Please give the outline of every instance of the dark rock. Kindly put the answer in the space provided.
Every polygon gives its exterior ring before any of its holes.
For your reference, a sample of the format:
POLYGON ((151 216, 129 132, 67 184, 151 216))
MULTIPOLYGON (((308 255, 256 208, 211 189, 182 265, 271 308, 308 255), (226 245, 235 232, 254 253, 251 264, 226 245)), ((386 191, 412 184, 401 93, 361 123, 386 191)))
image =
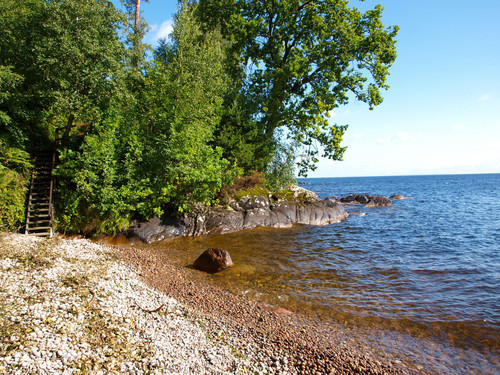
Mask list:
POLYGON ((179 219, 171 218, 165 218, 161 219, 157 217, 154 217, 146 222, 136 222, 131 225, 129 229, 129 235, 137 238, 146 243, 150 243, 160 241, 170 237, 183 236, 185 232, 184 224, 179 219))
POLYGON ((392 203, 390 199, 386 197, 376 195, 374 196, 370 196, 370 200, 369 201, 364 207, 369 208, 377 207, 381 206, 388 207, 392 205, 392 203))
POLYGON ((357 195, 348 195, 350 196, 342 197, 338 200, 342 203, 349 203, 356 202, 356 199, 357 195))
POLYGON ((262 208, 269 207, 270 203, 270 201, 268 197, 264 196, 246 196, 242 198, 241 198, 239 202, 239 206, 245 210, 249 210, 257 208, 262 208))
POLYGON ((407 199, 409 198, 407 197, 402 195, 395 193, 397 194, 392 195, 390 198, 394 200, 407 199))
POLYGON ((199 270, 210 273, 215 273, 223 270, 234 265, 228 252, 224 250, 216 248, 210 248, 205 251, 197 258, 193 264, 194 267, 199 270))
POLYGON ((308 202, 304 203, 277 204, 267 207, 250 209, 242 211, 236 211, 219 208, 211 210, 203 215, 194 216, 188 219, 184 219, 186 226, 184 235, 190 235, 219 234, 233 232, 245 229, 252 229, 258 227, 276 227, 283 228, 290 227, 293 223, 315 225, 325 225, 342 221, 346 219, 348 215, 342 206, 332 199, 326 199, 312 203, 308 202))
POLYGON ((357 195, 353 194, 348 196, 340 198, 339 201, 342 203, 356 203, 365 204, 365 207, 370 208, 381 206, 391 206, 392 202, 389 198, 377 195, 357 194, 357 195))
POLYGON ((209 233, 214 234, 221 234, 235 231, 243 228, 244 219, 245 215, 244 211, 232 211, 220 209, 221 210, 214 210, 209 214, 205 224, 203 228, 199 234, 209 233))
POLYGON ((270 200, 266 197, 259 197, 264 199, 248 200, 246 207, 262 206, 264 207, 249 208, 244 210, 238 205, 238 209, 211 208, 204 206, 197 207, 191 212, 177 219, 153 218, 144 223, 136 223, 129 228, 129 236, 134 236, 147 243, 158 241, 177 236, 195 236, 209 234, 221 234, 259 227, 271 227, 286 228, 294 224, 325 225, 339 222, 346 219, 348 215, 342 206, 333 199, 316 200, 315 196, 311 197, 312 201, 307 201, 287 203, 279 200, 270 205, 270 200))
POLYGON ((361 194, 356 196, 356 201, 359 203, 364 204, 368 203, 371 199, 372 198, 368 195, 364 194, 361 194))
POLYGON ((303 203, 275 204, 269 207, 249 209, 242 211, 234 211, 222 209, 212 209, 202 221, 199 217, 197 222, 198 226, 197 230, 192 230, 193 224, 188 225, 187 235, 217 234, 233 232, 245 229, 252 229, 258 227, 276 227, 283 228, 290 227, 293 223, 315 225, 325 225, 342 221, 346 219, 348 215, 342 206, 332 199, 327 199, 312 203, 303 203))

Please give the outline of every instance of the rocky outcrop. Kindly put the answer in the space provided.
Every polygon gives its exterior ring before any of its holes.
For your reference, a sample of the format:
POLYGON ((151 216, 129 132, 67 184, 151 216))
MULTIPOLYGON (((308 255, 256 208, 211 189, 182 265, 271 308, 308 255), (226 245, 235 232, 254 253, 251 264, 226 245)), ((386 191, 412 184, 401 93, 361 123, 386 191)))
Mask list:
POLYGON ((174 217, 163 216, 162 219, 154 217, 145 222, 135 222, 129 227, 128 236, 137 238, 146 243, 158 242, 173 237, 185 236, 186 228, 183 221, 174 217))
POLYGON ((223 270, 234 265, 228 252, 224 250, 216 248, 209 248, 202 253, 195 261, 193 264, 194 267, 199 270, 210 273, 215 273, 223 270))
POLYGON ((272 204, 267 207, 262 207, 238 211, 232 211, 224 209, 215 209, 205 216, 199 216, 191 219, 191 223, 196 223, 196 228, 192 225, 188 225, 187 231, 192 235, 228 233, 245 229, 252 229, 260 226, 282 228, 291 226, 295 224, 324 225, 339 222, 346 219, 348 215, 342 206, 330 199, 315 202, 293 203, 278 203, 272 204))
POLYGON ((208 234, 218 234, 227 233, 264 226, 280 228, 290 227, 294 224, 325 225, 339 222, 347 218, 348 214, 341 205, 331 199, 297 202, 284 201, 267 197, 255 197, 247 201, 247 207, 254 207, 246 209, 203 208, 186 215, 181 219, 163 218, 153 218, 146 222, 136 223, 129 228, 129 235, 138 238, 144 242, 149 243, 177 236, 194 236, 208 234))
POLYGON ((377 195, 358 194, 354 194, 346 197, 343 197, 338 200, 342 203, 354 203, 365 204, 365 208, 381 207, 379 206, 387 207, 391 206, 392 203, 390 199, 386 197, 377 195))

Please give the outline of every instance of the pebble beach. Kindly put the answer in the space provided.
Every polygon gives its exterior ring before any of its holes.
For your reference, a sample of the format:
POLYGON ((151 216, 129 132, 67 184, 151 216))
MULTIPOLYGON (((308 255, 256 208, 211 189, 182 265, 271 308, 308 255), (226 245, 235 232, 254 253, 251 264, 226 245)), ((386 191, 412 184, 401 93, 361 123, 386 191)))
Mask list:
POLYGON ((425 369, 382 353, 373 352, 368 346, 350 339, 349 332, 339 326, 328 326, 285 309, 250 300, 210 284, 196 275, 200 271, 172 266, 161 255, 130 247, 98 244, 82 238, 62 238, 44 239, 16 234, 0 234, 0 373, 5 374, 316 374, 397 374, 426 373, 425 369))

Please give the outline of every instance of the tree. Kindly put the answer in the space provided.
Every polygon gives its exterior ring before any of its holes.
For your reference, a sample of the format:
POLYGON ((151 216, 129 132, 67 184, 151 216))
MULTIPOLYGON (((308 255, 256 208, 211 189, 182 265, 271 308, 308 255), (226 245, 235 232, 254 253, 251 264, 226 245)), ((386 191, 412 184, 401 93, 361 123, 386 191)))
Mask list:
POLYGON ((63 0, 55 1, 29 0, 20 3, 12 0, 7 0, 2 6, 8 15, 4 31, 7 37, 1 41, 1 65, 13 67, 11 71, 24 78, 17 91, 15 121, 23 126, 25 132, 34 138, 36 132, 47 133, 45 144, 50 136, 54 138, 54 131, 59 131, 62 137, 67 140, 73 129, 80 124, 92 125, 100 121, 109 104, 109 98, 115 91, 119 91, 121 82, 117 77, 121 74, 122 64, 124 57, 124 47, 120 40, 119 31, 125 21, 124 17, 108 0, 63 0), (41 122, 47 126, 40 130, 41 122))
POLYGON ((303 156, 299 163, 301 175, 314 166, 321 148, 323 157, 341 161, 345 148, 340 144, 347 126, 329 124, 328 113, 339 106, 347 103, 351 97, 366 103, 372 108, 383 101, 379 90, 388 88, 386 81, 388 70, 396 58, 395 39, 398 27, 385 28, 381 20, 383 7, 379 6, 363 13, 356 8, 349 8, 347 0, 275 0, 258 2, 246 0, 200 0, 200 14, 210 27, 219 24, 225 37, 232 41, 235 50, 241 57, 242 64, 248 68, 248 94, 257 104, 256 119, 261 123, 268 138, 273 138, 277 129, 286 128, 285 134, 294 142, 302 146, 303 156))
MULTIPOLYGON (((144 59, 144 53, 145 49, 142 41, 146 32, 147 28, 147 23, 141 17, 141 0, 122 0, 123 4, 127 10, 129 17, 133 21, 132 32, 133 33, 129 33, 128 39, 132 46, 133 52, 131 56, 131 60, 132 64, 135 68, 139 68, 141 63, 144 59)), ((149 0, 143 0, 148 4, 149 0)))
POLYGON ((222 158, 222 148, 210 146, 215 128, 220 121, 224 94, 228 88, 224 72, 224 41, 218 29, 203 34, 200 26, 195 17, 195 6, 183 2, 175 20, 172 42, 163 41, 155 53, 155 60, 145 80, 147 97, 146 108, 150 108, 148 143, 145 159, 147 164, 145 168, 150 176, 153 190, 158 198, 150 201, 157 213, 163 204, 170 204, 181 211, 188 210, 194 202, 211 203, 215 194, 226 181, 228 162, 222 158))

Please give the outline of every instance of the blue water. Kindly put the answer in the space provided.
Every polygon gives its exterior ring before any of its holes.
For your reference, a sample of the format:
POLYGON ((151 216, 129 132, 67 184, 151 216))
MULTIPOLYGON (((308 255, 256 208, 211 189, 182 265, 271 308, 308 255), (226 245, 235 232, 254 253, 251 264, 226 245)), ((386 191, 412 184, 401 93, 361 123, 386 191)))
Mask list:
MULTIPOLYGON (((205 248, 216 246, 229 251, 236 266, 212 277, 226 287, 247 294, 251 297, 299 311, 306 311, 352 326, 381 328, 387 332, 400 332, 415 338, 428 339, 472 353, 486 353, 496 368, 500 367, 500 174, 482 175, 455 175, 301 179, 304 187, 317 193, 321 198, 340 197, 355 193, 389 196, 398 193, 411 199, 394 200, 391 207, 365 208, 361 205, 345 206, 351 214, 344 222, 323 226, 297 226, 287 229, 266 228, 220 235, 178 240, 170 243, 172 259, 177 258, 180 264, 190 265, 205 248)), ((473 372, 494 373, 479 365, 473 372)), ((463 354, 449 354, 452 362, 463 354)), ((475 357, 463 360, 468 363, 476 361, 475 357)), ((438 364, 442 357, 435 357, 438 364)))
POLYGON ((356 309, 362 313, 392 318, 397 310, 406 318, 425 323, 431 323, 435 321, 458 322, 497 329, 500 325, 500 174, 482 175, 456 175, 307 179, 305 187, 317 193, 320 197, 343 196, 352 193, 365 193, 389 196, 397 192, 412 199, 396 200, 390 208, 363 209, 360 205, 349 210, 365 212, 366 216, 358 217, 352 216, 335 227, 308 228, 308 235, 321 240, 315 242, 314 251, 320 251, 332 245, 338 246, 341 250, 327 253, 317 259, 323 269, 331 265, 331 271, 339 273, 348 281, 338 292, 330 290, 333 295, 339 294, 347 302, 355 300, 356 309), (373 302, 386 305, 376 308, 373 302))

